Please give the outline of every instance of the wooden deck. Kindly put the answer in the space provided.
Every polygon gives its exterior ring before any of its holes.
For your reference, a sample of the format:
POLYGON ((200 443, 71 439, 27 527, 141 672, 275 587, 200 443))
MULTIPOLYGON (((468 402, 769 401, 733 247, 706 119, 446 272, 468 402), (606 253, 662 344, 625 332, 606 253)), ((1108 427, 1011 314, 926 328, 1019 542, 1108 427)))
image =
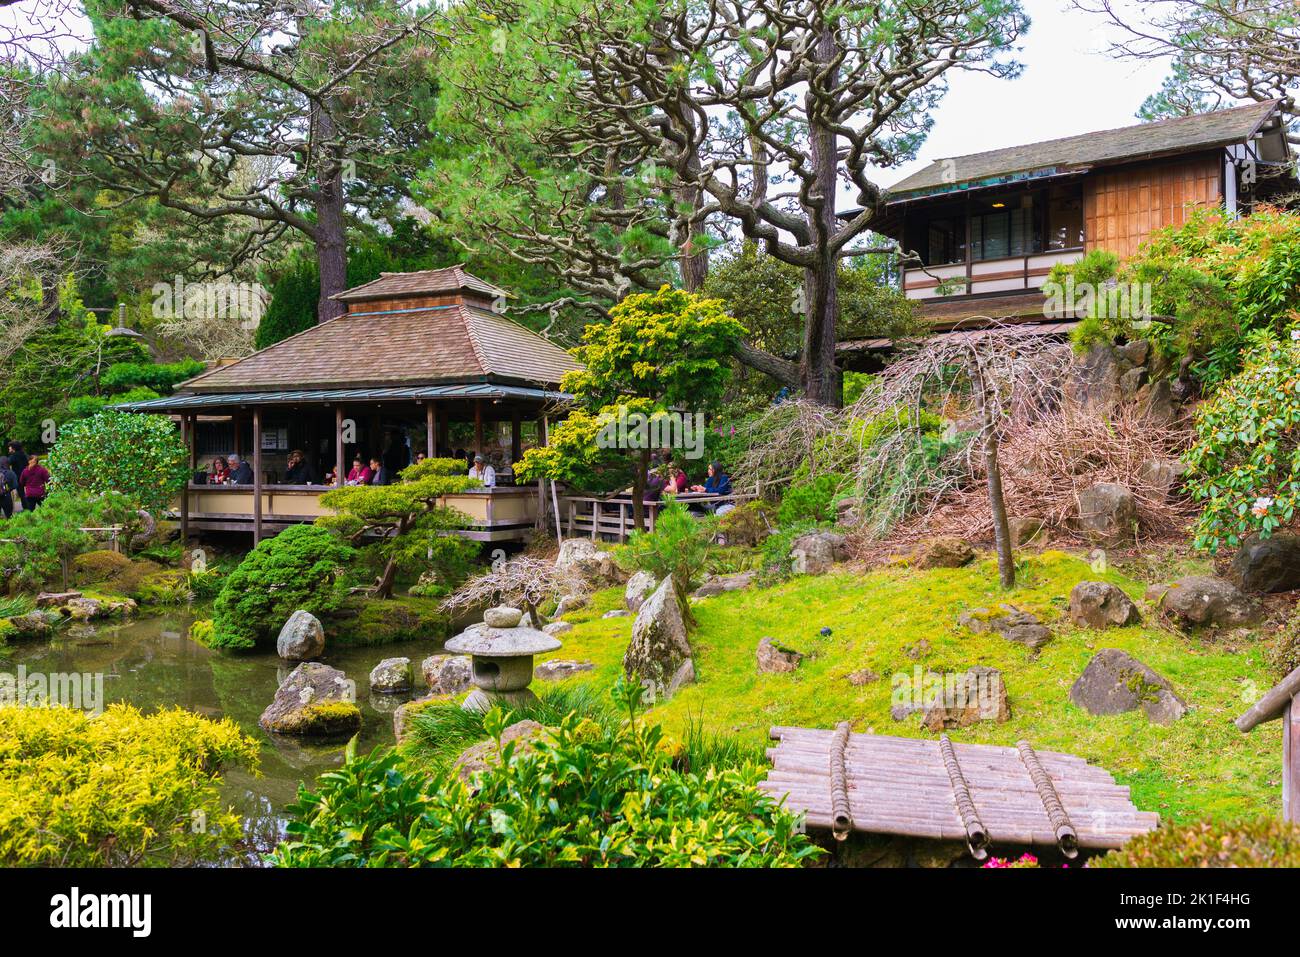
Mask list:
MULTIPOLYGON (((470 522, 459 534, 477 541, 500 541, 523 540, 535 526, 539 516, 540 492, 534 485, 473 490, 445 497, 440 503, 455 508, 469 516, 470 522)), ((254 520, 254 489, 250 486, 218 486, 191 484, 187 490, 189 526, 196 530, 252 532, 254 520)), ((321 494, 333 490, 332 486, 267 485, 261 489, 263 533, 274 533, 296 524, 308 523, 332 512, 320 503, 321 494)))
MULTIPOLYGON (((567 537, 587 536, 593 539, 602 538, 623 542, 634 529, 634 501, 627 495, 601 497, 565 496, 561 500, 567 537)), ((730 503, 737 504, 753 499, 753 494, 710 495, 703 493, 684 493, 675 497, 675 501, 691 506, 697 505, 711 509, 719 505, 730 503)), ((647 530, 653 532, 659 510, 667 503, 663 501, 647 501, 645 505, 647 530)))

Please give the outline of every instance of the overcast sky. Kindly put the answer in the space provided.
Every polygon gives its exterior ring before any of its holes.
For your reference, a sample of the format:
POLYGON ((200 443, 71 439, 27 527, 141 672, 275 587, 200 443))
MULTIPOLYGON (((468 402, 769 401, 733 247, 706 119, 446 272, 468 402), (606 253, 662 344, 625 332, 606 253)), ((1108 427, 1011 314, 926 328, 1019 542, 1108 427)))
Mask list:
POLYGON ((950 72, 950 91, 935 114, 932 132, 920 149, 919 160, 879 173, 879 182, 888 187, 933 160, 1082 133, 1125 126, 1138 122, 1134 114, 1146 97, 1157 90, 1167 70, 1165 63, 1118 60, 1106 54, 1107 39, 1113 35, 1103 31, 1101 18, 1069 7, 1065 0, 1021 0, 1032 22, 1018 57, 1026 68, 1018 79, 1004 82, 982 74, 950 72))

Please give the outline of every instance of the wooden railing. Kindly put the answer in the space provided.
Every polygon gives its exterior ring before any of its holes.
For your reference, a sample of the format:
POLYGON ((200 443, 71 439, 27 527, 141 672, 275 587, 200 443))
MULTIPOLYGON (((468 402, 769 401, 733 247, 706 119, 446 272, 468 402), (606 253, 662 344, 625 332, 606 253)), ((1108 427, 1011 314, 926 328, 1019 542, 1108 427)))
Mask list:
MULTIPOLYGON (((566 537, 588 536, 593 539, 608 537, 619 542, 625 542, 629 534, 635 529, 634 504, 630 496, 624 494, 604 497, 567 496, 563 499, 566 537)), ((705 493, 684 493, 675 497, 675 501, 691 506, 697 505, 712 510, 723 503, 739 504, 757 497, 754 493, 735 493, 723 495, 713 495, 705 493)), ((668 500, 644 502, 647 531, 653 531, 658 513, 668 502, 668 500)))

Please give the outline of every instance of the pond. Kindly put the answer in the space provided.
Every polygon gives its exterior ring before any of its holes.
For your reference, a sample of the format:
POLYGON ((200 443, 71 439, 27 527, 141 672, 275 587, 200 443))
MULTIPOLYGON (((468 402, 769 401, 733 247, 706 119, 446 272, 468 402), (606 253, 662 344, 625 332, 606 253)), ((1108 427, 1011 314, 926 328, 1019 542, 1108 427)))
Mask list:
MULTIPOLYGON (((186 638, 194 614, 176 612, 113 626, 65 628, 53 641, 14 644, 0 660, 0 670, 12 673, 24 665, 28 674, 104 674, 104 703, 129 702, 147 712, 174 705, 211 718, 228 717, 261 743, 260 777, 240 771, 226 771, 223 797, 245 820, 247 847, 244 858, 230 863, 254 864, 279 841, 286 820, 283 808, 295 799, 299 782, 311 784, 319 773, 342 764, 345 741, 325 743, 271 736, 260 728, 258 719, 293 666, 272 653, 233 655, 213 652, 186 638)), ((321 660, 343 671, 356 682, 363 721, 357 751, 365 753, 375 746, 393 744, 392 712, 411 696, 367 694, 368 672, 384 657, 410 657, 417 674, 417 694, 424 694, 418 675, 420 662, 439 648, 433 640, 368 647, 332 647, 321 660)))

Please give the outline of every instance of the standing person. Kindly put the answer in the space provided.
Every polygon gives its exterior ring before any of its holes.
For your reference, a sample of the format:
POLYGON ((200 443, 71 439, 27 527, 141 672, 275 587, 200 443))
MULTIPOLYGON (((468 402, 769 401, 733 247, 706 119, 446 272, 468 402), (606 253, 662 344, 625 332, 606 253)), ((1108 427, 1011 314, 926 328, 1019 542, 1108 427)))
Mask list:
POLYGON ((23 493, 23 500, 24 508, 29 510, 37 508, 44 500, 46 496, 46 487, 51 475, 40 462, 38 456, 34 455, 29 458, 29 463, 19 476, 19 486, 23 493))
POLYGON ((0 456, 0 509, 6 519, 12 517, 14 506, 13 494, 19 485, 17 476, 9 464, 8 458, 0 456))
MULTIPOLYGON (((21 442, 11 441, 7 443, 9 463, 15 474, 21 476, 28 463, 28 456, 25 452, 21 442)), ((27 508, 24 493, 20 485, 17 490, 20 502, 23 508, 27 508)))
POLYGON ((473 458, 473 463, 468 472, 469 477, 479 480, 485 488, 493 488, 496 484, 495 470, 487 464, 483 455, 475 454, 473 458))

